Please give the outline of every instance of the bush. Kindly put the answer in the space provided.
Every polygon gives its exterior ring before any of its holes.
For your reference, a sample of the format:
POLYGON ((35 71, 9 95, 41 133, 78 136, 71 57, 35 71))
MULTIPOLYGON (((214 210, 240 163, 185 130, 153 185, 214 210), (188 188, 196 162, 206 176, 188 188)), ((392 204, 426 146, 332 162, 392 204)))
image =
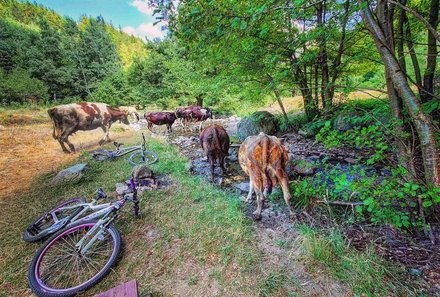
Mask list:
POLYGON ((0 70, 0 103, 3 104, 8 105, 16 103, 37 102, 44 101, 48 98, 48 89, 43 82, 35 78, 30 77, 30 76, 25 70, 17 68, 12 71, 13 72, 8 73, 1 69, 0 70))

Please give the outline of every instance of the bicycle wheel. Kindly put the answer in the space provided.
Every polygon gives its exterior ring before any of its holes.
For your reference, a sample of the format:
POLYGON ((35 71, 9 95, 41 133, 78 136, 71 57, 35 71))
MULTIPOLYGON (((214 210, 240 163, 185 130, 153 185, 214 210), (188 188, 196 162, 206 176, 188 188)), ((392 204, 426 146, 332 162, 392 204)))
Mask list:
POLYGON ((134 166, 142 164, 153 164, 157 162, 158 161, 158 157, 156 153, 145 149, 143 155, 141 151, 139 151, 131 155, 130 156, 128 160, 129 163, 134 166))
POLYGON ((29 285, 33 292, 39 296, 48 297, 72 296, 79 292, 87 290, 103 279, 110 271, 112 266, 116 263, 117 258, 120 251, 121 241, 120 234, 113 224, 103 229, 103 232, 93 244, 89 248, 87 252, 83 255, 77 249, 76 245, 83 237, 96 223, 96 221, 76 222, 66 230, 62 230, 50 238, 36 254, 30 264, 28 276, 29 285))
POLYGON ((52 234, 56 232, 63 227, 69 222, 67 218, 75 216, 82 208, 77 208, 69 210, 60 210, 60 208, 74 205, 84 203, 85 199, 82 197, 77 197, 64 202, 46 212, 46 213, 39 217, 30 224, 25 230, 23 235, 23 239, 28 242, 32 242, 40 240, 47 236, 52 234), (58 220, 58 223, 54 219, 54 214, 58 220))

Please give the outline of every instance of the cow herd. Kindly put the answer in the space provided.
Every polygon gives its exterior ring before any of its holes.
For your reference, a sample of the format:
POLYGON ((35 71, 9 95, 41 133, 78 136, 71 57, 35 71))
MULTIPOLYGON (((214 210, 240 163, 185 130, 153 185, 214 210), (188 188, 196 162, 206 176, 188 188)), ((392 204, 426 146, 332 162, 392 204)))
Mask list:
MULTIPOLYGON (((274 187, 279 184, 283 191, 284 199, 289 208, 290 215, 293 216, 291 205, 291 197, 286 169, 288 161, 288 154, 278 137, 261 134, 248 137, 240 146, 238 157, 239 163, 242 169, 250 178, 248 195, 246 201, 250 202, 254 191, 257 199, 257 208, 253 214, 253 219, 260 220, 264 200, 274 187)), ((73 144, 69 142, 68 137, 79 130, 92 130, 98 128, 102 128, 104 132, 104 138, 99 143, 110 142, 109 133, 110 126, 117 121, 128 124, 128 115, 139 119, 139 115, 135 109, 129 108, 114 108, 102 103, 89 103, 84 102, 57 106, 48 110, 49 115, 53 122, 53 136, 60 144, 64 152, 68 153, 76 151, 73 144), (66 148, 65 144, 69 145, 70 151, 66 148)), ((230 139, 228 133, 221 125, 213 124, 202 130, 199 137, 201 146, 207 157, 210 168, 210 180, 214 182, 214 165, 217 160, 223 176, 228 173, 225 163, 225 158, 229 155, 230 139)), ((184 129, 188 129, 188 124, 192 122, 202 122, 209 118, 213 119, 212 112, 209 108, 202 108, 198 106, 179 107, 175 112, 147 112, 144 116, 148 124, 148 128, 152 131, 153 125, 167 125, 167 132, 172 133, 172 126, 176 120, 180 119, 184 129)))

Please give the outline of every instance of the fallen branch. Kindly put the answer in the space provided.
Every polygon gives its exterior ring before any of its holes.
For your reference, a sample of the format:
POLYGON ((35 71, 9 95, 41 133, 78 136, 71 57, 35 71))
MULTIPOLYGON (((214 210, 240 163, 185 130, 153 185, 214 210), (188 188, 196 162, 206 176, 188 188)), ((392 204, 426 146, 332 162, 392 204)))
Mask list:
POLYGON ((363 202, 354 202, 336 201, 318 200, 314 201, 318 204, 330 205, 341 206, 362 206, 366 204, 363 202))

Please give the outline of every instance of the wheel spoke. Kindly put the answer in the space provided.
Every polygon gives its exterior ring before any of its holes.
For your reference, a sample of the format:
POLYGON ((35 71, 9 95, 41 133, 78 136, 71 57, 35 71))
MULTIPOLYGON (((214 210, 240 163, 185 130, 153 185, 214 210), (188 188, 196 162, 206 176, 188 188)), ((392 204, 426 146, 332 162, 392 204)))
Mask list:
POLYGON ((48 287, 56 289, 66 289, 80 285, 86 282, 92 278, 104 267, 111 257, 113 249, 113 244, 112 235, 106 230, 103 240, 98 240, 94 242, 85 255, 81 255, 77 250, 76 245, 84 236, 90 228, 90 225, 78 229, 57 239, 47 251, 41 260, 38 270, 42 280, 48 287))

